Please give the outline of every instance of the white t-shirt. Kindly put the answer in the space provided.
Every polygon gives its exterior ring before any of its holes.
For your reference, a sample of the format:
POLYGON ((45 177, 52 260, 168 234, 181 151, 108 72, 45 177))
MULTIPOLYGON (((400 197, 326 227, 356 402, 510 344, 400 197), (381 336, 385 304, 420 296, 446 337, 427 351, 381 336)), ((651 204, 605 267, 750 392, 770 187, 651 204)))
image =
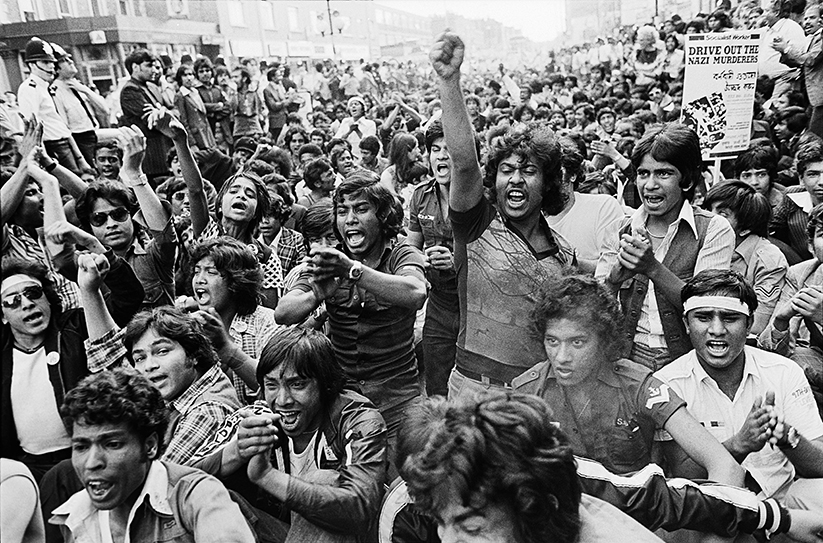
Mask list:
MULTIPOLYGON (((805 439, 814 440, 823 436, 823 424, 808 382, 801 367, 791 360, 777 354, 746 346, 743 378, 733 400, 726 396, 698 362, 696 352, 692 350, 656 372, 655 376, 665 382, 688 404, 690 413, 721 443, 735 435, 742 427, 756 397, 764 398, 767 391, 775 391, 775 408, 805 439)), ((761 487, 766 496, 782 497, 796 475, 794 467, 782 451, 766 445, 759 451, 748 455, 742 464, 752 475, 761 487)))
POLYGON ((20 443, 23 450, 31 454, 43 454, 69 448, 71 441, 60 416, 53 388, 48 373, 48 361, 58 362, 59 354, 55 352, 47 354, 42 346, 33 353, 27 353, 14 348, 13 353, 13 363, 11 387, 11 397, 13 417, 20 443))
POLYGON ((289 438, 289 447, 290 475, 302 477, 318 469, 315 454, 317 434, 315 431, 310 441, 302 453, 295 453, 293 441, 289 438))
POLYGON ((595 277, 606 277, 610 270, 610 263, 616 257, 619 246, 619 230, 625 215, 622 207, 614 197, 601 194, 587 194, 574 192, 575 202, 569 210, 559 215, 546 217, 550 227, 561 234, 574 248, 579 259, 598 260, 595 277))

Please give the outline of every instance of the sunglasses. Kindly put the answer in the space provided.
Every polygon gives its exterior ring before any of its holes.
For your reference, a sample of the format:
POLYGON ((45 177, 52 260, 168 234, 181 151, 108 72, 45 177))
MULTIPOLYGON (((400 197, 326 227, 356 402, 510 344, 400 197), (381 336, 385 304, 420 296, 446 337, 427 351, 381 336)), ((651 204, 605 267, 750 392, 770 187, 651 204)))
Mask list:
POLYGON ((118 207, 108 212, 101 212, 93 213, 90 218, 90 222, 92 226, 99 227, 105 224, 110 216, 117 222, 125 222, 130 216, 129 211, 124 207, 118 207))
POLYGON ((33 301, 39 300, 43 296, 44 291, 42 286, 33 285, 25 288, 19 293, 3 298, 2 303, 2 307, 9 309, 15 309, 21 306, 23 296, 25 296, 28 300, 33 301))

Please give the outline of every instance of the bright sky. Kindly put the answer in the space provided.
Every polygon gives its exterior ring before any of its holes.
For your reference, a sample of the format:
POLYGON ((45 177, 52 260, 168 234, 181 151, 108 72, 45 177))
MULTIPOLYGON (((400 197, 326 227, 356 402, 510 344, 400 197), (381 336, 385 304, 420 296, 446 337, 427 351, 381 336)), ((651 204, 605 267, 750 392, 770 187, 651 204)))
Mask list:
POLYGON ((444 14, 450 12, 469 18, 487 18, 494 19, 508 26, 522 30, 525 37, 537 42, 552 40, 565 29, 565 0, 391 0, 374 0, 378 3, 420 15, 444 14))

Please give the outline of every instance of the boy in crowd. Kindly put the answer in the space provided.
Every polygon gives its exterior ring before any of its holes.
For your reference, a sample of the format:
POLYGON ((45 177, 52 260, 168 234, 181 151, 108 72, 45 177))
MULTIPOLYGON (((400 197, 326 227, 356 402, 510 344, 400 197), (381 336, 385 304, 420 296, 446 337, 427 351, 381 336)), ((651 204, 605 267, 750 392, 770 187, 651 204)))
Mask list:
POLYGON ((767 239, 769 222, 771 215, 771 207, 765 197, 754 188, 742 181, 733 181, 716 185, 710 189, 704 200, 702 207, 726 218, 734 229, 736 240, 735 252, 732 258, 731 269, 743 275, 756 292, 758 300, 758 304, 752 327, 752 334, 759 335, 768 324, 784 287, 788 263, 782 252, 767 239))
POLYGON ((159 390, 146 378, 131 370, 118 369, 89 376, 67 395, 61 413, 70 432, 72 444, 72 464, 84 488, 55 510, 49 522, 59 526, 66 540, 81 543, 103 540, 124 541, 144 541, 158 536, 161 540, 184 537, 197 542, 251 542, 255 539, 240 510, 222 484, 214 478, 200 471, 157 460, 163 451, 162 437, 168 424, 166 405, 159 390))
POLYGON ((348 379, 358 382, 362 393, 379 408, 388 426, 390 447, 405 409, 421 392, 413 341, 415 315, 426 300, 426 286, 423 256, 409 245, 397 243, 396 237, 402 227, 403 213, 399 201, 371 172, 361 171, 351 176, 336 190, 334 198, 334 231, 341 244, 340 248, 313 246, 309 253, 310 263, 306 271, 278 304, 275 315, 279 324, 292 324, 301 322, 324 301, 329 318, 330 334, 338 358, 348 379))
POLYGON ((810 213, 808 223, 809 246, 814 256, 809 260, 792 266, 788 271, 786 285, 781 294, 771 323, 759 336, 759 345, 763 348, 791 358, 804 369, 818 392, 823 385, 823 204, 818 204, 810 213))

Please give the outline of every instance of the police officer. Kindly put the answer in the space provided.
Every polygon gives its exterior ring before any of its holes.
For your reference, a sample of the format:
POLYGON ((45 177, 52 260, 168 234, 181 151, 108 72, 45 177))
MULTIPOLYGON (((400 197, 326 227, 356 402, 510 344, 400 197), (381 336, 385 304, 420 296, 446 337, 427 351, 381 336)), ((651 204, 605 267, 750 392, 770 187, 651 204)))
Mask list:
POLYGON ((95 172, 84 158, 72 137, 70 130, 57 111, 50 86, 56 75, 56 60, 52 45, 34 36, 27 44, 25 50, 25 61, 30 70, 30 75, 18 88, 19 111, 28 120, 34 115, 44 126, 43 141, 46 151, 62 165, 78 175, 88 172, 93 174, 95 172))

